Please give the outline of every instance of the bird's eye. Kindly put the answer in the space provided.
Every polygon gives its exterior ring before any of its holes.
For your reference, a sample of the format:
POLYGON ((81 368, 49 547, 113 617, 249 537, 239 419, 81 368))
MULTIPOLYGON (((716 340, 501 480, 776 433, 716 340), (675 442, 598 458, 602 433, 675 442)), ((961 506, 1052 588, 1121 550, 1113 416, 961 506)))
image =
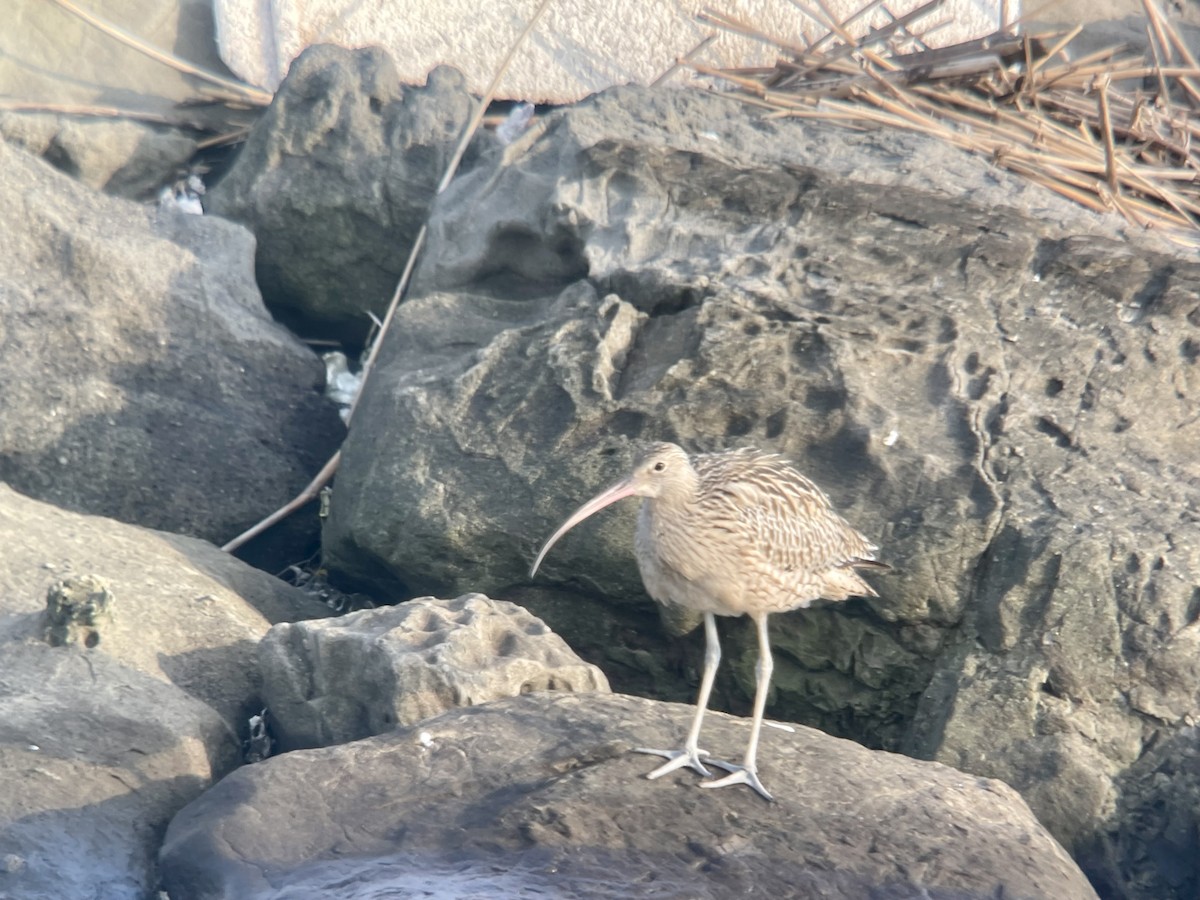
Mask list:
POLYGON ((666 466, 665 462, 660 460, 655 463, 653 467, 653 471, 657 472, 661 472, 665 470, 666 466))

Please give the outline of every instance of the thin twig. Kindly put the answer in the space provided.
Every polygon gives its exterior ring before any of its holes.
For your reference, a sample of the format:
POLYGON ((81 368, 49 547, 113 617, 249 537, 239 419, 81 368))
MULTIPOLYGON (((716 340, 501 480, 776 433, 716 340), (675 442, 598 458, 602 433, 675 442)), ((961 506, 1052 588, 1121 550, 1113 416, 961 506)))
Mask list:
POLYGON ((340 464, 341 450, 339 449, 325 464, 320 471, 298 495, 282 507, 221 547, 223 551, 232 553, 250 540, 267 530, 319 496, 321 490, 330 480, 340 464))
MULTIPOLYGON (((1200 69, 1200 65, 1186 43, 1182 39, 1172 24, 1150 0, 1144 0, 1153 11, 1153 15, 1160 24, 1162 30, 1165 34, 1169 43, 1194 70, 1200 69)), ((1189 96, 1194 107, 1200 99, 1200 88, 1191 82, 1190 76, 1177 76, 1178 80, 1181 86, 1189 96)))
POLYGON ((0 99, 0 110, 19 112, 42 112, 84 117, 113 118, 122 118, 159 124, 188 128, 198 131, 206 130, 205 126, 198 121, 186 118, 105 105, 37 102, 4 97, 0 99))
POLYGON ((197 150, 204 150, 209 148, 229 145, 245 141, 249 135, 251 129, 248 126, 243 128, 239 128, 229 132, 218 134, 200 141, 196 144, 197 150))
POLYGON ((654 88, 658 87, 683 68, 689 62, 706 49, 717 39, 717 35, 711 33, 701 41, 691 50, 678 59, 652 82, 649 87, 654 88))
MULTIPOLYGON (((455 175, 467 148, 472 140, 493 97, 518 50, 553 0, 541 0, 539 6, 512 44, 498 67, 465 128, 434 194, 434 199, 445 191, 455 175)), ((418 256, 424 245, 428 225, 427 221, 418 233, 409 254, 406 265, 390 300, 387 312, 362 367, 362 387, 366 384, 380 347, 413 274, 418 256)), ((352 417, 363 391, 361 386, 350 407, 348 418, 352 417)))

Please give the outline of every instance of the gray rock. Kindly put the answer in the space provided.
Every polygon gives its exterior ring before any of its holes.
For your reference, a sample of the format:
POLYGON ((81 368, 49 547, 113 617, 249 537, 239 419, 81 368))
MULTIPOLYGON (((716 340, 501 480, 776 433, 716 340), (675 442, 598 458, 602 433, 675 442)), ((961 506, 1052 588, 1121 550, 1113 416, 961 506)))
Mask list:
POLYGON ((7 860, 6 871, 0 874, 0 896, 30 900, 59 900, 70 897, 102 897, 114 900, 144 900, 157 884, 155 854, 169 818, 239 762, 238 742, 230 727, 211 707, 180 688, 122 664, 105 653, 73 648, 52 648, 43 643, 4 640, 0 687, 5 699, 0 724, 0 856, 7 860))
POLYGON ((263 697, 271 715, 274 733, 282 750, 342 743, 422 721, 450 709, 541 690, 608 691, 608 682, 598 668, 584 662, 542 622, 521 607, 476 593, 449 600, 421 598, 397 606, 358 611, 338 618, 275 625, 259 644, 258 656, 263 678, 263 697))
POLYGON ((257 277, 265 300, 275 313, 299 333, 341 339, 351 347, 361 345, 372 325, 368 312, 383 316, 416 236, 426 219, 434 192, 473 107, 460 73, 447 67, 433 70, 425 87, 401 86, 387 53, 375 47, 354 51, 322 44, 306 50, 293 63, 270 108, 258 122, 230 173, 206 196, 206 210, 244 223, 258 236, 257 277))
MULTIPOLYGON (((1067 205, 968 156, 912 135, 755 121, 719 97, 618 89, 548 118, 497 162, 457 181, 439 207, 412 298, 401 307, 345 449, 324 543, 332 571, 379 589, 444 594, 471 588, 524 603, 609 675, 618 691, 651 684, 679 694, 695 683, 696 643, 681 652, 650 631, 630 547, 636 504, 617 508, 569 534, 546 563, 544 587, 528 584, 525 571, 541 540, 578 504, 624 471, 639 440, 671 439, 698 451, 750 443, 783 452, 826 489, 849 520, 879 543, 896 573, 876 580, 881 597, 776 617, 773 715, 1011 782, 1092 876, 1147 898, 1177 897, 1175 869, 1200 872, 1187 858, 1165 862, 1153 890, 1126 885, 1125 871, 1156 855, 1136 838, 1140 825, 1111 817, 1149 802, 1125 776, 1155 741, 1168 740, 1200 716, 1195 690, 1200 548, 1191 540, 1200 507, 1197 400, 1200 395, 1200 267, 1067 205)), ((725 702, 744 710, 753 685, 754 638, 743 622, 727 622, 725 702)), ((1192 821, 1181 799, 1164 814, 1192 821)))
MULTIPOLYGON (((0 231, 0 451, 0 478, 22 491, 62 506, 224 543, 296 495, 336 449, 344 430, 332 406, 319 395, 324 373, 319 358, 268 316, 252 280, 252 238, 241 228, 219 219, 163 213, 88 191, 31 156, 0 142, 0 218, 13 225, 0 231)), ((246 549, 250 557, 277 568, 296 560, 316 534, 316 516, 308 510, 246 549)))
POLYGON ((1200 896, 1200 878, 1193 863, 1200 852, 1200 838, 1196 810, 1200 810, 1200 730, 1190 725, 1147 748, 1146 752, 1117 779, 1116 812, 1107 826, 1100 829, 1093 855, 1116 863, 1094 876, 1097 889, 1106 896, 1200 896))
POLYGON ((297 591, 198 540, 156 532, 53 508, 0 485, 0 660, 0 861, 0 895, 25 900, 59 900, 66 897, 145 898, 157 888, 155 856, 164 828, 175 812, 240 763, 240 730, 258 701, 259 683, 254 647, 273 622, 327 614, 325 608, 297 591), (119 608, 102 626, 102 638, 89 649, 86 642, 53 647, 44 642, 46 589, 65 582, 81 585, 102 583, 119 608))
MULTIPOLYGON (((873 751, 808 729, 790 735, 770 728, 764 738, 764 767, 779 800, 768 804, 744 788, 702 791, 694 774, 676 774, 651 783, 643 778, 652 758, 628 752, 634 746, 674 746, 687 726, 691 711, 685 707, 618 695, 542 693, 456 710, 415 726, 338 747, 289 753, 237 771, 181 812, 168 829, 159 863, 172 900, 237 897, 247 900, 309 896, 352 882, 363 897, 419 893, 464 897, 537 895, 588 898, 644 897, 681 898, 753 897, 892 898, 1095 898, 1085 878, 1010 787, 933 764, 873 751)), ((707 746, 720 753, 742 746, 747 723, 716 713, 706 732, 707 746)))
POLYGON ((2 113, 0 117, 0 137, 37 156, 91 188, 119 196, 140 200, 148 199, 161 187, 179 177, 198 150, 198 140, 177 130, 161 129, 126 119, 83 119, 44 113, 2 113))

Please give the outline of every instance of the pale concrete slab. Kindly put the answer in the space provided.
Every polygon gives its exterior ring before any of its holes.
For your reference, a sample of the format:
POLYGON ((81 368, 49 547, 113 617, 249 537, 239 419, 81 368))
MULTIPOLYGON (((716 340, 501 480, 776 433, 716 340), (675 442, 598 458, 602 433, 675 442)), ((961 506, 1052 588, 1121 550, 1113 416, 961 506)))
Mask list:
MULTIPOLYGON (((482 94, 508 48, 537 8, 539 0, 428 0, 398 4, 391 0, 284 0, 269 4, 256 0, 213 0, 219 45, 224 62, 245 81, 274 91, 286 73, 289 63, 309 44, 329 42, 352 48, 378 44, 393 55, 403 80, 423 84, 426 73, 438 64, 451 64, 465 73, 470 91, 482 94)), ((764 33, 806 43, 822 36, 828 30, 788 0, 622 0, 600 3, 591 0, 555 0, 517 55, 502 84, 499 98, 566 103, 618 83, 649 83, 716 29, 695 17, 707 7, 752 24, 764 33)), ((944 23, 930 35, 930 45, 944 46, 997 31, 1003 10, 1011 20, 1019 15, 1020 0, 946 0, 942 7, 913 26, 923 29, 944 23)), ((775 48, 753 40, 724 32, 696 59, 713 67, 774 63, 775 48)), ((864 0, 828 0, 827 5, 841 22, 865 5, 864 0)), ((858 33, 890 22, 889 14, 880 8, 851 26, 858 33)), ((892 0, 886 6, 896 17, 921 6, 926 0, 892 0)), ((690 76, 685 72, 672 76, 675 83, 686 83, 690 76)), ((820 10, 816 2, 805 7, 820 10)))

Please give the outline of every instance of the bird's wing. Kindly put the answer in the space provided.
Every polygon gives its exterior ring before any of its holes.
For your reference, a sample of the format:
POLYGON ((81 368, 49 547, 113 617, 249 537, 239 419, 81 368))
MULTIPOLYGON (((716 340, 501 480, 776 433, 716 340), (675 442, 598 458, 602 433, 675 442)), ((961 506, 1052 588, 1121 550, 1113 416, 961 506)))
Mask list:
POLYGON ((741 454, 726 454, 722 470, 704 473, 702 494, 713 509, 712 516, 732 532, 738 547, 746 554, 754 554, 754 561, 782 572, 817 573, 874 559, 875 546, 836 512, 824 492, 779 456, 748 452, 741 454))

